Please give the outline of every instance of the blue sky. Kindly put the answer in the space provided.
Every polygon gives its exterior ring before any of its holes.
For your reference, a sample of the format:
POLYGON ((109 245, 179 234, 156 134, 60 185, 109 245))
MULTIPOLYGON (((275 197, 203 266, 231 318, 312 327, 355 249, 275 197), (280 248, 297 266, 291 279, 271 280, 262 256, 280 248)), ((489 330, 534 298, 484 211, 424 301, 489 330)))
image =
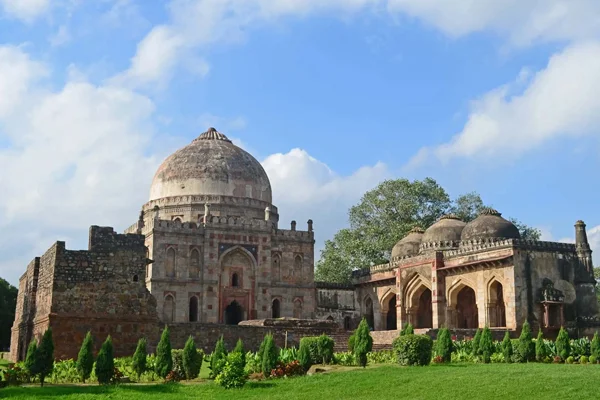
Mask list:
POLYGON ((600 218, 596 209, 600 114, 600 3, 592 0, 479 0, 174 0, 167 2, 132 0, 22 0, 0 0, 0 176, 0 275, 15 284, 29 260, 45 251, 56 240, 66 240, 69 248, 85 248, 90 224, 109 225, 121 230, 133 223, 147 198, 152 175, 163 158, 213 125, 261 160, 270 177, 284 227, 294 218, 302 228, 308 218, 314 219, 318 246, 346 224, 346 210, 385 177, 434 178, 454 196, 474 190, 502 213, 542 229, 546 240, 571 240, 575 220, 585 219, 595 248, 600 249, 600 218))

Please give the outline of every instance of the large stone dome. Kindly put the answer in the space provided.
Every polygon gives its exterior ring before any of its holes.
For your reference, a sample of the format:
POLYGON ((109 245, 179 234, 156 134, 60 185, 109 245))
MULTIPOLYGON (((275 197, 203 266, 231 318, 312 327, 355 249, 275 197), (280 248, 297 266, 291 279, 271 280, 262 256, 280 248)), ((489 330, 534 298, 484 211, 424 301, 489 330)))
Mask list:
POLYGON ((260 200, 268 203, 272 203, 272 194, 270 182, 266 173, 262 166, 252 155, 235 145, 223 134, 219 132, 214 128, 210 128, 189 144, 178 150, 166 159, 157 170, 153 180, 150 192, 150 201, 167 197, 193 195, 219 195, 260 200))
POLYGON ((456 242, 460 241, 462 231, 467 224, 453 214, 449 214, 442 217, 435 223, 426 229, 422 239, 422 243, 435 243, 456 242))
POLYGON ((479 216, 472 221, 468 223, 462 231, 461 240, 465 241, 472 240, 494 238, 513 239, 517 239, 521 237, 518 228, 511 222, 503 218, 499 212, 491 208, 486 208, 481 212, 479 216))
POLYGON ((391 258, 394 259, 398 257, 404 257, 417 255, 419 251, 419 247, 421 243, 424 231, 424 230, 418 227, 414 227, 406 236, 396 243, 392 249, 391 254, 391 258))

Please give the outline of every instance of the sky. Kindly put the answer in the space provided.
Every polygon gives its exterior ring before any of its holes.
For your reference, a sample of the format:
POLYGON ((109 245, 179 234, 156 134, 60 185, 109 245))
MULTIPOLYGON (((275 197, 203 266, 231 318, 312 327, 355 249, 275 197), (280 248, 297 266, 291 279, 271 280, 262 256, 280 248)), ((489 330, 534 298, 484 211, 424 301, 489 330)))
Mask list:
POLYGON ((56 240, 66 240, 68 249, 86 249, 89 225, 113 226, 118 232, 133 224, 148 197, 152 176, 163 159, 213 125, 260 160, 268 173, 283 229, 294 219, 303 230, 309 217, 314 220, 317 258, 325 240, 347 225, 347 209, 384 179, 433 177, 454 197, 474 191, 506 217, 513 217, 542 230, 544 240, 573 241, 575 220, 585 220, 593 249, 600 252, 600 216, 597 211, 600 125, 600 4, 597 0, 214 0, 143 1, 139 0, 0 0, 0 276, 16 285, 30 260, 44 253, 56 240))

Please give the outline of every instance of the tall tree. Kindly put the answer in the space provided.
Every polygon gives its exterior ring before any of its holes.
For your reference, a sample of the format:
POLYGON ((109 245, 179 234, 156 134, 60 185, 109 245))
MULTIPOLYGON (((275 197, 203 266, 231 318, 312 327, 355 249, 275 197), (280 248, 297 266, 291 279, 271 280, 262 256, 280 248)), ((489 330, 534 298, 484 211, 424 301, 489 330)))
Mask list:
POLYGON ((18 290, 17 288, 13 286, 4 279, 0 278, 0 351, 5 350, 10 346, 11 334, 11 328, 14 322, 16 305, 18 290))
MULTIPOLYGON (((346 283, 350 281, 352 270, 387 262, 394 244, 416 226, 426 229, 445 214, 453 213, 466 222, 473 220, 486 205, 478 194, 474 192, 468 193, 451 200, 446 191, 431 178, 427 178, 421 181, 417 180, 411 182, 406 179, 388 180, 384 181, 363 196, 360 202, 349 210, 349 228, 342 229, 336 233, 333 239, 327 240, 316 267, 316 280, 322 281, 346 283)), ((539 231, 517 221, 517 226, 524 237, 531 239, 539 239, 539 231)))

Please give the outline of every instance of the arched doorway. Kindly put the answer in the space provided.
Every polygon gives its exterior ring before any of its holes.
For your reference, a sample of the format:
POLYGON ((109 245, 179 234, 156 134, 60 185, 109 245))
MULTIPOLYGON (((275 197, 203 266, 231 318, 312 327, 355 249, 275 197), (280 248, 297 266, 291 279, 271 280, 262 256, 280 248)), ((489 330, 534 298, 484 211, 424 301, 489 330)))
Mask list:
POLYGON ((417 321, 416 328, 433 328, 432 317, 433 316, 432 309, 432 293, 429 288, 425 288, 422 292, 419 297, 417 315, 417 321))
POLYGON ((367 323, 371 329, 374 329, 374 317, 373 302, 370 297, 366 299, 365 304, 365 318, 367 322, 367 323))
POLYGON ((505 305, 503 295, 503 287, 501 283, 495 280, 489 287, 488 321, 490 327, 506 327, 506 320, 505 305))
POLYGON ((457 296, 456 310, 457 320, 457 328, 462 329, 475 329, 479 326, 478 319, 478 312, 475 292, 472 288, 465 286, 460 291, 457 296))
POLYGON ((279 318, 281 317, 280 308, 280 300, 278 299, 274 299, 272 303, 272 318, 279 318))
POLYGON ((344 329, 347 330, 351 330, 351 318, 349 316, 345 316, 347 317, 344 317, 344 329))
POLYGON ((389 299, 388 304, 388 309, 386 319, 386 326, 387 330, 396 330, 397 328, 397 323, 396 300, 396 295, 394 295, 389 299))
POLYGON ((236 325, 243 320, 243 310, 239 303, 234 300, 226 307, 225 312, 225 323, 229 325, 236 325))
POLYGON ((196 296, 192 296, 189 301, 189 322, 197 322, 198 320, 198 299, 196 296))

